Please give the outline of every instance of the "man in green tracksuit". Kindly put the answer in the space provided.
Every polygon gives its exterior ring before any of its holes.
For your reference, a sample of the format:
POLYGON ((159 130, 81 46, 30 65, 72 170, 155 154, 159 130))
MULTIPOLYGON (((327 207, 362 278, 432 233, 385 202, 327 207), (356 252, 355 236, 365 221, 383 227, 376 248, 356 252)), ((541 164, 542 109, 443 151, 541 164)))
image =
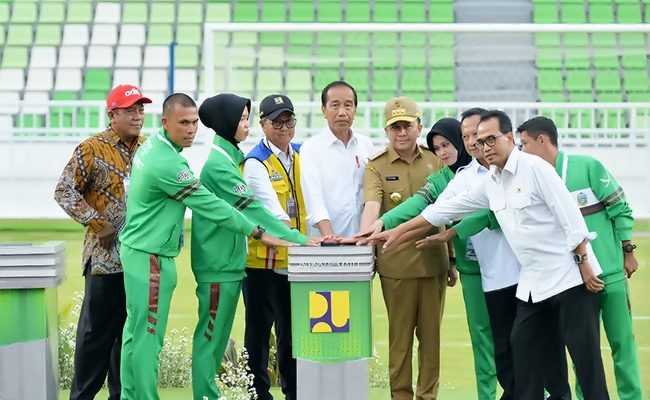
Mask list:
MULTIPOLYGON (((628 286, 626 281, 639 266, 633 252, 635 247, 631 242, 633 223, 632 211, 627 203, 623 190, 608 170, 597 160, 588 156, 567 154, 558 150, 557 130, 553 121, 544 117, 535 117, 525 122, 518 128, 523 151, 540 156, 554 166, 579 206, 589 230, 597 233, 596 239, 590 242, 603 271, 599 278, 604 281, 605 287, 599 294, 601 314, 606 335, 611 348, 618 394, 621 400, 641 400, 642 394, 638 356, 633 331, 628 286)), ((578 398, 583 398, 579 385, 576 389, 578 398)))
MULTIPOLYGON (((193 395, 195 400, 218 400, 219 392, 215 382, 215 376, 221 364, 229 338, 245 273, 247 238, 245 234, 234 232, 222 225, 215 224, 211 219, 199 214, 194 214, 192 222, 192 267, 197 283, 196 295, 199 301, 199 319, 194 333, 192 359, 193 395)), ((240 168, 244 155, 237 145, 248 137, 251 100, 233 94, 225 93, 206 99, 198 110, 201 122, 216 133, 211 151, 201 173, 201 181, 208 189, 240 211, 253 222, 262 225, 272 234, 287 241, 302 244, 316 244, 315 240, 309 239, 297 230, 290 228, 278 219, 255 198, 241 175, 240 168)))
POLYGON ((179 153, 185 147, 191 146, 197 130, 198 116, 195 101, 183 94, 174 94, 167 98, 163 105, 163 129, 140 147, 133 159, 130 183, 127 190, 127 204, 126 223, 120 235, 120 258, 124 268, 127 315, 123 336, 121 365, 122 392, 120 397, 124 400, 157 400, 158 361, 164 338, 171 299, 177 277, 174 259, 178 254, 183 243, 184 215, 187 207, 215 223, 225 226, 238 234, 262 237, 263 230, 251 222, 238 211, 203 187, 194 176, 185 159, 179 153))
MULTIPOLYGON (((497 382, 494 358, 494 347, 489 319, 481 279, 479 265, 473 253, 473 248, 467 248, 467 241, 456 238, 452 242, 454 249, 456 267, 460 275, 462 289, 474 359, 474 364, 477 386, 478 400, 488 400, 495 399, 497 382)), ((447 137, 449 141, 457 147, 458 153, 458 160, 452 165, 430 175, 427 179, 427 184, 414 195, 398 206, 386 213, 371 227, 371 231, 377 232, 384 228, 384 234, 389 234, 388 230, 393 228, 419 215, 422 210, 435 202, 439 194, 443 192, 449 182, 453 179, 458 168, 465 166, 471 162, 471 156, 475 156, 474 143, 480 115, 485 110, 478 108, 465 111, 461 118, 462 143, 460 138, 447 137)), ((419 230, 409 234, 395 234, 400 237, 399 243, 404 242, 419 230)), ((407 233, 409 229, 407 224, 404 228, 407 233)))

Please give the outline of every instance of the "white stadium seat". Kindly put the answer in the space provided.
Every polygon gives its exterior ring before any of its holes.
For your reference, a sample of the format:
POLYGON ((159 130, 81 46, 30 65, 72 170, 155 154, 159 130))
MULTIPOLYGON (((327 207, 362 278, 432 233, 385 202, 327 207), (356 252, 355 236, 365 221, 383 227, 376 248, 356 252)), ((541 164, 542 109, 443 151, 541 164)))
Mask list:
POLYGON ((146 36, 145 31, 145 26, 138 24, 122 24, 120 32, 119 43, 123 45, 144 45, 146 36))
POLYGON ((78 91, 82 89, 82 77, 81 70, 77 68, 60 68, 56 70, 56 80, 54 90, 57 91, 78 91))
POLYGON ((82 24, 66 24, 64 28, 62 44, 65 45, 87 45, 89 40, 89 34, 88 25, 82 24))
POLYGON ((51 90, 53 86, 53 82, 54 78, 52 69, 35 68, 28 71, 27 82, 25 88, 26 90, 37 91, 47 91, 51 90))
POLYGON ((85 66, 85 51, 83 47, 79 46, 61 46, 59 50, 59 60, 58 67, 75 67, 79 68, 85 66))
POLYGON ((120 23, 121 7, 120 3, 115 3, 99 2, 96 6, 94 23, 120 23))
POLYGON ((47 102, 49 101, 49 95, 47 92, 43 92, 39 91, 37 92, 25 91, 23 98, 23 107, 22 112, 28 114, 46 114, 48 110, 47 102))
POLYGON ((118 46, 116 52, 116 56, 115 67, 140 67, 142 63, 142 51, 140 47, 136 46, 118 46))
POLYGON ((168 73, 166 69, 143 69, 142 81, 141 88, 143 92, 152 91, 166 91, 168 86, 168 73))
POLYGON ((88 46, 88 57, 86 65, 88 67, 112 67, 114 62, 113 47, 111 46, 88 46))
POLYGON ((113 24, 95 24, 92 28, 91 44, 96 44, 115 45, 117 42, 117 25, 113 24))
MULTIPOLYGON (((18 104, 20 100, 20 96, 19 92, 15 91, 0 91, 0 115, 7 114, 15 114, 19 112, 18 104)), ((0 80, 2 79, 2 75, 0 75, 0 80)), ((0 70, 0 74, 4 71, 0 70)))
POLYGON ((140 87, 140 75, 139 70, 135 69, 115 69, 113 76, 113 88, 119 85, 128 84, 140 87))
POLYGON ((184 92, 193 95, 197 88, 197 75, 196 70, 192 69, 176 69, 174 78, 174 91, 179 92, 184 92))
POLYGON ((4 69, 0 69, 0 91, 23 90, 25 83, 25 73, 23 69, 13 69, 8 68, 4 69))
POLYGON ((30 65, 31 68, 54 68, 56 65, 56 48, 53 46, 33 46, 31 50, 30 65))
POLYGON ((169 67, 169 50, 167 46, 145 46, 144 65, 145 68, 156 67, 169 67))

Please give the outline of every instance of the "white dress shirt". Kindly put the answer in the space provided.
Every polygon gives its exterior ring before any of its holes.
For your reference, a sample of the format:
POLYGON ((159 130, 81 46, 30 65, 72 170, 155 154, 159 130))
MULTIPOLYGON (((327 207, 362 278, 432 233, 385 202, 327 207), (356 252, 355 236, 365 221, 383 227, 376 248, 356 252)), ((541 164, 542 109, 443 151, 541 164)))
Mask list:
MULTIPOLYGON (((493 166, 490 175, 472 188, 449 199, 428 206, 422 214, 432 225, 448 224, 481 209, 490 208, 494 213, 506 237, 522 266, 517 293, 518 298, 525 301, 539 302, 583 283, 579 268, 573 260, 573 250, 584 240, 593 239, 577 206, 554 168, 541 158, 513 149, 502 171, 493 166)), ((596 275, 603 272, 588 243, 589 260, 596 275)))
MULTIPOLYGON (((267 169, 258 159, 250 158, 245 161, 243 169, 243 175, 245 180, 253 193, 274 216, 280 220, 285 221, 290 221, 290 218, 283 208, 272 185, 267 169)), ((288 173, 289 179, 292 179, 293 148, 289 144, 289 154, 285 153, 272 143, 265 138, 263 138, 264 143, 280 161, 288 173)), ((274 272, 283 275, 289 274, 286 268, 282 269, 273 269, 274 272)))
MULTIPOLYGON (((505 237, 501 229, 493 230, 486 229, 468 239, 468 248, 473 248, 480 267, 483 291, 487 292, 505 288, 517 284, 519 280, 520 264, 505 237)), ((464 167, 459 169, 444 191, 439 195, 438 200, 443 201, 465 191, 474 186, 479 185, 489 174, 489 170, 480 164, 477 160, 473 159, 471 163, 464 167)), ((466 255, 455 255, 460 258, 466 255)))
POLYGON ((307 208, 307 221, 310 235, 319 235, 316 224, 323 220, 329 220, 336 235, 343 236, 351 236, 358 232, 363 205, 363 181, 365 168, 368 158, 376 152, 370 138, 352 133, 347 147, 326 127, 321 133, 308 139, 302 144, 300 153, 301 179, 302 188, 307 208))

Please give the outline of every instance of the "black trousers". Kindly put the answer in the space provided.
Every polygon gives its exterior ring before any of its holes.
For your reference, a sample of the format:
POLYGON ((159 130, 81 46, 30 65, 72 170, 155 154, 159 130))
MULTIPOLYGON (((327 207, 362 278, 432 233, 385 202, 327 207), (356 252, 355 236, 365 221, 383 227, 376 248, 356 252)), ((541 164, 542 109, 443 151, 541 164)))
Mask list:
POLYGON ((122 332, 126 317, 126 309, 124 283, 122 273, 106 275, 91 275, 88 266, 84 270, 85 282, 85 291, 78 324, 74 360, 74 373, 69 400, 93 400, 108 377, 109 400, 120 400, 121 385, 120 380, 120 361, 122 332))
MULTIPOLYGON (((560 342, 565 344, 575 365, 577 378, 583 389, 585 399, 594 400, 602 400, 609 399, 600 349, 599 310, 598 295, 588 291, 584 285, 578 285, 538 303, 518 301, 517 311, 511 336, 515 376, 515 399, 520 400, 542 400, 544 396, 545 375, 544 370, 552 371, 554 362, 562 363, 558 354, 555 350, 560 342)), ((566 358, 564 358, 564 368, 566 368, 566 358)))
MULTIPOLYGON (((497 373, 497 378, 503 390, 500 400, 511 400, 515 398, 515 379, 511 339, 511 335, 517 311, 518 298, 516 298, 517 284, 508 287, 484 293, 493 336, 495 364, 497 373)), ((545 355, 545 374, 544 386, 550 395, 549 399, 556 400, 570 400, 571 396, 565 352, 565 348, 559 334, 556 320, 549 327, 549 335, 554 333, 556 337, 549 336, 550 343, 545 355)))
POLYGON ((292 356, 290 297, 290 288, 287 276, 279 274, 271 270, 246 268, 247 276, 244 280, 242 289, 245 306, 245 330, 244 345, 249 355, 249 366, 254 377, 253 385, 256 390, 259 400, 265 400, 273 398, 269 391, 270 387, 270 380, 267 372, 269 357, 269 343, 271 328, 275 323, 277 359, 280 376, 281 389, 287 400, 296 400, 296 361, 292 356))

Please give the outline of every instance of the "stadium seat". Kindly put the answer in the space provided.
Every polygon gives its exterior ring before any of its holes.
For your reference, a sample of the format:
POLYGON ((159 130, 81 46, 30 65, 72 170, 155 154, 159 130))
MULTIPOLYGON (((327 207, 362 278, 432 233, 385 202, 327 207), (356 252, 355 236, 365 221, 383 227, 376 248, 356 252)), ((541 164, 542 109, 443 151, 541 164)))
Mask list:
POLYGON ((537 23, 556 23, 559 21, 557 7, 554 1, 551 3, 535 3, 534 8, 533 22, 537 23))
POLYGON ((116 51, 115 67, 135 67, 140 68, 142 64, 142 52, 141 47, 137 46, 117 46, 116 51))
POLYGON ((342 2, 318 2, 317 19, 318 22, 341 22, 343 19, 342 2))
POLYGON ((2 68, 0 71, 0 91, 23 91, 25 84, 25 72, 22 68, 18 69, 14 68, 2 68))
POLYGON ((634 54, 636 53, 628 54, 624 53, 622 57, 622 65, 624 69, 647 69, 647 54, 634 54))
POLYGON ((89 26, 82 24, 68 24, 63 27, 63 38, 62 45, 87 45, 89 41, 89 26))
POLYGON ((81 70, 77 68, 60 68, 56 70, 54 90, 64 92, 79 92, 82 88, 82 77, 81 70))
POLYGON ((146 46, 145 48, 143 65, 145 68, 158 67, 169 67, 169 51, 168 47, 164 46, 146 46))
POLYGON ((298 92, 307 92, 312 90, 311 73, 309 70, 303 69, 288 69, 286 79, 286 89, 289 93, 298 92))
POLYGON ((233 17, 233 22, 257 22, 259 13, 257 1, 245 0, 243 1, 237 1, 233 17))
POLYGON ((452 2, 431 2, 429 12, 429 22, 436 23, 454 23, 454 18, 452 2))
POLYGON ((91 45, 114 45, 117 41, 117 29, 117 25, 113 24, 94 24, 92 26, 91 45))
POLYGON ((210 2, 206 4, 206 16, 205 14, 206 22, 231 22, 231 11, 230 4, 218 3, 212 3, 210 2))
POLYGON ((176 14, 175 7, 175 3, 168 3, 157 1, 159 2, 152 2, 151 5, 150 23, 162 23, 171 24, 175 23, 175 18, 176 14))
POLYGON ((594 67, 597 69, 606 68, 618 68, 618 50, 614 47, 596 47, 592 50, 594 51, 593 60, 594 67))
POLYGON ((9 20, 10 12, 10 5, 7 3, 0 2, 0 23, 5 23, 9 20))
POLYGON ((176 42, 179 44, 200 46, 202 43, 202 37, 201 26, 194 24, 180 24, 177 26, 176 37, 176 42))
POLYGON ((626 92, 647 92, 649 87, 648 80, 648 74, 647 70, 626 70, 624 76, 624 88, 626 92))
POLYGON ((14 23, 32 23, 36 21, 37 11, 37 6, 36 2, 21 1, 13 2, 13 8, 11 22, 14 23))
POLYGON ((398 3, 394 1, 381 0, 377 0, 374 2, 373 17, 373 22, 387 23, 394 22, 398 22, 398 3))
POLYGON ((25 89, 29 91, 50 91, 53 87, 53 70, 48 68, 34 68, 28 70, 27 79, 25 89))
POLYGON ((107 91, 111 88, 112 80, 112 71, 108 69, 87 69, 85 73, 83 89, 85 92, 92 91, 107 91))
POLYGON ((121 24, 120 30, 120 34, 119 43, 123 45, 143 45, 145 42, 145 26, 140 24, 121 24))
POLYGON ((592 80, 590 71, 586 70, 567 70, 566 88, 570 92, 590 91, 592 87, 592 80))
POLYGON ((36 35, 34 45, 50 45, 59 46, 61 43, 61 25, 45 24, 39 24, 36 28, 36 35))
POLYGON ((39 23, 62 23, 65 18, 65 12, 64 3, 41 3, 40 11, 39 16, 39 23))
POLYGON ((30 63, 30 67, 35 68, 54 68, 56 65, 56 48, 53 46, 33 46, 31 49, 30 63))
POLYGON ((619 3, 617 6, 617 21, 620 23, 642 23, 642 18, 641 9, 638 2, 633 3, 619 3))
POLYGON ((203 5, 200 3, 194 3, 183 1, 178 3, 178 23, 189 24, 199 24, 203 23, 203 5))
POLYGON ((414 1, 403 1, 401 10, 400 17, 401 22, 412 23, 422 23, 427 22, 427 17, 426 2, 414 1))
POLYGON ((114 64, 114 52, 112 46, 88 46, 88 53, 86 65, 88 67, 105 67, 112 68, 114 64))
POLYGON ((262 8, 261 11, 261 22, 285 22, 287 19, 287 12, 284 1, 278 1, 268 0, 261 3, 262 8))
POLYGON ((167 45, 174 40, 173 30, 173 26, 170 24, 151 24, 148 30, 147 45, 167 45))
POLYGON ((563 82, 562 71, 558 69, 549 69, 547 70, 539 70, 537 78, 537 85, 538 89, 542 92, 561 92, 564 87, 563 82))
POLYGON ((142 24, 148 22, 149 15, 147 3, 133 2, 125 2, 123 7, 122 22, 123 23, 129 24, 133 23, 138 24, 142 24))
POLYGON ((348 1, 345 16, 346 14, 345 22, 366 22, 370 21, 370 7, 368 2, 364 1, 352 0, 353 1, 348 1))
POLYGON ((427 81, 426 70, 422 69, 402 69, 401 87, 402 91, 409 92, 425 91, 428 86, 427 81))
POLYGON ((608 91, 613 92, 621 90, 620 78, 619 74, 617 70, 597 70, 595 78, 595 89, 598 91, 608 91))
POLYGON ((142 77, 141 88, 144 92, 151 91, 159 91, 157 92, 167 91, 168 87, 168 71, 165 69, 144 69, 142 73, 142 77))
POLYGON ((614 23, 614 17, 613 8, 611 3, 599 3, 591 2, 589 7, 589 22, 594 23, 614 23))
POLYGON ((174 91, 178 91, 190 94, 191 97, 194 97, 197 90, 197 73, 195 69, 182 69, 180 68, 175 70, 174 81, 174 91))
POLYGON ((22 24, 9 24, 7 32, 7 38, 6 45, 19 45, 28 46, 32 44, 33 40, 33 32, 32 25, 22 24))
POLYGON ((59 56, 58 67, 75 67, 79 68, 84 66, 86 60, 84 47, 80 46, 61 46, 59 49, 59 56))
POLYGON ((437 69, 431 71, 429 88, 430 88, 432 92, 442 91, 453 92, 455 89, 455 77, 453 69, 437 69))
POLYGON ((117 3, 102 2, 98 2, 95 7, 95 15, 94 22, 97 24, 107 23, 108 24, 116 24, 120 22, 121 8, 121 4, 117 3))
POLYGON ((566 23, 586 23, 586 15, 583 0, 573 1, 562 0, 561 8, 560 8, 562 17, 561 18, 561 22, 566 23))
POLYGON ((282 71, 278 69, 262 69, 258 71, 256 88, 258 95, 263 96, 263 93, 275 93, 283 91, 283 84, 282 71))
POLYGON ((175 50, 175 63, 176 67, 181 68, 195 68, 199 66, 199 48, 196 46, 177 46, 175 50))
POLYGON ((113 80, 112 89, 119 85, 128 84, 140 87, 140 73, 138 69, 115 69, 113 73, 113 80))
POLYGON ((289 22, 311 22, 315 21, 315 17, 314 2, 297 2, 293 1, 290 3, 289 16, 289 22))
POLYGON ((67 7, 67 24, 84 24, 92 22, 92 2, 79 2, 67 7))
MULTIPOLYGON (((19 111, 20 93, 17 91, 4 91, 0 86, 0 96, 2 96, 3 101, 0 105, 0 114, 17 114, 19 111)), ((0 83, 2 78, 0 77, 0 83)))
POLYGON ((258 64, 260 68, 274 68, 272 67, 280 68, 284 65, 284 48, 279 46, 266 46, 261 48, 260 49, 258 55, 259 60, 258 64))
POLYGON ((566 47, 564 55, 565 64, 566 68, 571 69, 579 69, 589 65, 589 62, 591 58, 590 53, 590 49, 587 47, 566 47))
POLYGON ((26 68, 29 62, 28 59, 28 48, 25 46, 5 46, 4 51, 2 55, 2 68, 26 68))

